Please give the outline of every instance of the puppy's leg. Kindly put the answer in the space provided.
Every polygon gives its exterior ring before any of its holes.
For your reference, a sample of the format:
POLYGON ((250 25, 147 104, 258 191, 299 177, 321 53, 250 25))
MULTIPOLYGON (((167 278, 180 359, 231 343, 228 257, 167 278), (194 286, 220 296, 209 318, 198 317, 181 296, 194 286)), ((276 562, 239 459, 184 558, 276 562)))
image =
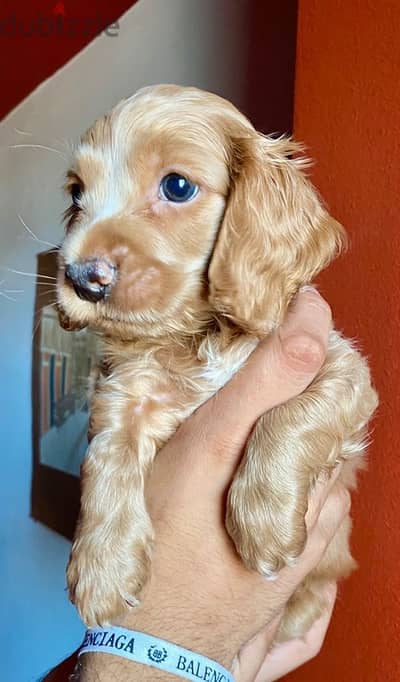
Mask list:
POLYGON ((158 449, 178 427, 177 409, 168 400, 168 393, 162 391, 159 383, 143 371, 135 384, 135 377, 129 381, 129 370, 121 371, 120 375, 104 381, 92 401, 92 427, 95 433, 82 467, 82 484, 81 511, 67 572, 67 580, 71 599, 76 605, 83 620, 89 625, 104 624, 114 621, 124 613, 127 603, 135 604, 148 575, 153 542, 152 526, 145 507, 144 488, 146 474, 158 449))
MULTIPOLYGON (((239 553, 247 566, 269 577, 273 577, 283 566, 292 564, 303 550, 306 542, 305 518, 310 490, 317 477, 324 471, 331 469, 339 459, 349 460, 349 466, 354 470, 363 450, 367 423, 377 404, 376 394, 371 385, 367 364, 348 342, 332 331, 326 363, 315 380, 303 394, 285 404, 270 411, 259 420, 249 440, 246 452, 229 492, 226 525, 239 553)), ((328 571, 331 579, 344 574, 351 559, 346 532, 346 542, 335 543, 337 557, 329 557, 332 571, 328 571)), ((343 474, 347 487, 353 482, 346 468, 343 474)), ((311 594, 307 588, 304 593, 311 594)))

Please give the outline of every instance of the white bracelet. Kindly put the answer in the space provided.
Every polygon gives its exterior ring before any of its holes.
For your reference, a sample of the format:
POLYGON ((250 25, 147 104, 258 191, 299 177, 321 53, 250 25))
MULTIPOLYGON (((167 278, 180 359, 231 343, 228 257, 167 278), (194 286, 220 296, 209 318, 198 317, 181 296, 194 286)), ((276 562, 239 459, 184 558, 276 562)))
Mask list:
POLYGON ((133 631, 118 627, 88 629, 77 656, 90 652, 96 652, 107 653, 122 657, 132 661, 157 668, 195 682, 234 682, 232 675, 223 667, 215 661, 174 644, 141 632, 133 631))

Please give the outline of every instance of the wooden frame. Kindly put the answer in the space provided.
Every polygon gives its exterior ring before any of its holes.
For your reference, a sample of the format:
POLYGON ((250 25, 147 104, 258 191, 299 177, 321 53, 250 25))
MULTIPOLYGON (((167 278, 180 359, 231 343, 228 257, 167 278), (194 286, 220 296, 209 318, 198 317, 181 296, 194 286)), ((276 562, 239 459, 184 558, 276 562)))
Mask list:
POLYGON ((87 447, 86 437, 88 420, 86 395, 87 391, 87 379, 96 360, 96 338, 92 332, 66 332, 59 327, 55 303, 55 292, 52 280, 46 278, 55 277, 57 271, 56 254, 53 250, 38 254, 37 272, 43 276, 36 289, 33 347, 32 376, 33 450, 33 469, 31 511, 33 517, 67 538, 72 538, 79 510, 80 491, 79 482, 79 466, 87 447))

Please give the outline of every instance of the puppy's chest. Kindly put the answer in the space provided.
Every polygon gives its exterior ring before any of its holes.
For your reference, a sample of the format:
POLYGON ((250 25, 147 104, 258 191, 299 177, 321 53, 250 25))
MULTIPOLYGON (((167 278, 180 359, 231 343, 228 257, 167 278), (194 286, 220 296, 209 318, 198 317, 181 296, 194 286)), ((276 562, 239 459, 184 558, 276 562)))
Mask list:
POLYGON ((212 396, 230 380, 245 363, 259 341, 253 337, 243 336, 225 346, 217 336, 206 339, 199 347, 196 353, 186 366, 182 366, 179 361, 175 362, 173 358, 168 364, 162 365, 161 374, 165 371, 171 376, 174 383, 185 388, 186 397, 190 412, 212 396))
POLYGON ((133 415, 138 419, 148 413, 152 406, 157 410, 174 411, 184 419, 195 409, 213 395, 231 379, 245 362, 258 343, 257 339, 243 335, 228 344, 223 344, 217 336, 205 339, 193 353, 184 353, 177 347, 155 349, 144 353, 133 347, 130 358, 126 353, 118 362, 116 357, 112 363, 102 362, 102 378, 97 388, 100 392, 107 390, 107 386, 112 385, 114 394, 120 392, 121 397, 131 395, 133 415))

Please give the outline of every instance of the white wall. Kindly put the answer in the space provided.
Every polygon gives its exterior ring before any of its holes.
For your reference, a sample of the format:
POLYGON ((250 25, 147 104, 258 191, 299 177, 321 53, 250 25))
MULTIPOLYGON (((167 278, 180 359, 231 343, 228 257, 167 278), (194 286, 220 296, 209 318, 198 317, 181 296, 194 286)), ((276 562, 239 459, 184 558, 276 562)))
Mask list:
POLYGON ((68 542, 29 518, 31 471, 31 350, 34 278, 10 273, 7 268, 34 273, 36 252, 48 248, 31 240, 18 220, 18 213, 41 239, 56 243, 61 237, 60 215, 64 204, 60 190, 66 166, 65 155, 69 146, 89 124, 121 99, 145 84, 167 82, 196 85, 222 94, 240 106, 244 89, 244 57, 246 53, 246 0, 141 0, 123 18, 118 38, 100 37, 54 76, 43 84, 0 124, 0 282, 0 291, 23 289, 23 293, 13 294, 16 303, 0 296, 0 409, 1 479, 0 583, 2 592, 0 639, 3 645, 0 660, 0 679, 15 682, 29 682, 73 650, 81 639, 82 627, 64 592, 64 570, 69 550, 68 542), (51 147, 59 152, 23 147, 14 150, 11 145, 39 144, 51 147))

